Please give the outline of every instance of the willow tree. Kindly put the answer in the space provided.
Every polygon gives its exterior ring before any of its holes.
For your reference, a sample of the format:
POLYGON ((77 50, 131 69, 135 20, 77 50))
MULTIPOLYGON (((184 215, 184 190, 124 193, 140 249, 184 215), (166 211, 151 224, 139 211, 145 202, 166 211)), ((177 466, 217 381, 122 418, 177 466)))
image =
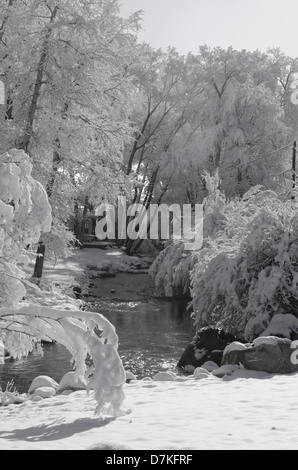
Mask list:
MULTIPOLYGON (((5 23, 3 27, 3 38, 0 50, 10 103, 10 115, 1 126, 7 137, 1 144, 5 148, 17 147, 29 153, 34 162, 33 174, 45 186, 53 211, 53 222, 52 231, 40 240, 58 255, 64 254, 68 243, 73 238, 65 225, 73 214, 76 203, 84 195, 94 199, 109 198, 118 192, 118 187, 114 183, 121 163, 123 146, 131 136, 132 130, 128 120, 132 99, 133 86, 127 67, 135 53, 135 33, 138 23, 138 14, 126 20, 119 18, 117 0, 110 0, 95 2, 74 0, 70 1, 32 0, 25 3, 16 0, 5 7, 5 23)), ((117 178, 125 186, 125 178, 117 178)))

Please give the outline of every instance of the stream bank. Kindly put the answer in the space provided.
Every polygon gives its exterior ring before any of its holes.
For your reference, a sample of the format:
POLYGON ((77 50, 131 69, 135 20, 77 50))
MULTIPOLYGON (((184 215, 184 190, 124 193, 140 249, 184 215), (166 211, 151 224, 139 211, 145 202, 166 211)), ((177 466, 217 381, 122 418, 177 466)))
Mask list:
MULTIPOLYGON (((92 249, 79 250, 72 256, 60 262, 54 267, 47 265, 44 271, 44 282, 50 284, 68 285, 77 284, 82 286, 83 295, 81 300, 71 299, 73 303, 69 303, 69 298, 55 297, 50 290, 45 297, 32 299, 33 303, 43 302, 54 308, 74 308, 76 304, 82 308, 101 313, 114 325, 119 339, 119 353, 126 370, 135 374, 137 378, 150 377, 161 371, 175 370, 179 360, 194 333, 193 322, 183 300, 169 301, 154 297, 154 282, 142 267, 143 258, 136 259, 138 274, 131 272, 131 260, 118 250, 113 249, 107 251, 92 249), (121 265, 125 264, 129 271, 116 273, 115 265, 121 265), (98 273, 103 271, 107 273, 102 278, 98 273), (90 266, 97 269, 97 273, 90 270, 90 266), (90 278, 90 273, 94 278, 90 278)), ((4 389, 8 381, 13 380, 16 388, 20 393, 26 392, 33 379, 41 375, 48 375, 59 383, 62 377, 72 369, 70 353, 60 344, 45 344, 43 357, 36 351, 20 361, 9 360, 0 366, 0 384, 4 389)))

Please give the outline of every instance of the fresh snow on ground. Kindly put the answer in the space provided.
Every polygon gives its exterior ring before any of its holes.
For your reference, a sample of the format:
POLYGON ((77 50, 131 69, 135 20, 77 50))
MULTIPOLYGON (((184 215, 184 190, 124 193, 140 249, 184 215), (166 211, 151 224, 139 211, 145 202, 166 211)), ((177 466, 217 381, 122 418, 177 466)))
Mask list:
MULTIPOLYGON (((199 368, 189 377, 163 373, 153 379, 133 380, 124 386, 125 399, 124 404, 124 415, 116 419, 110 416, 95 416, 95 401, 91 392, 89 396, 83 391, 58 395, 38 401, 27 400, 23 403, 0 408, 0 450, 30 450, 83 450, 88 449, 113 450, 156 450, 257 449, 298 449, 298 426, 297 422, 298 410, 297 392, 298 374, 286 375, 270 375, 260 372, 246 371, 238 367, 225 366, 218 371, 208 367, 209 371, 199 368)), ((60 263, 54 268, 46 267, 44 277, 58 282, 68 282, 83 272, 85 266, 112 260, 117 263, 123 260, 123 254, 117 250, 102 251, 92 249, 77 252, 74 256, 60 263)))
POLYGON ((125 403, 127 414, 117 419, 109 417, 100 419, 94 415, 94 400, 82 391, 66 396, 60 395, 37 403, 27 402, 19 406, 11 406, 0 409, 0 449, 73 450, 81 450, 93 448, 108 449, 156 450, 257 449, 298 449, 297 434, 298 429, 297 420, 298 411, 297 392, 298 378, 297 374, 289 376, 271 376, 260 373, 251 373, 240 370, 224 380, 209 375, 199 380, 188 378, 167 382, 157 382, 150 380, 137 381, 126 385, 124 390, 126 397, 125 403))

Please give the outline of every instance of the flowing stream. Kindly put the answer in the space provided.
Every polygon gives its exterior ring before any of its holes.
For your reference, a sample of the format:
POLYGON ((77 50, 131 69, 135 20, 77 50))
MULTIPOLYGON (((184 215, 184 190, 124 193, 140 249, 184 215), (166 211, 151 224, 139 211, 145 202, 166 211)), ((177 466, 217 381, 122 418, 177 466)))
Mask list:
MULTIPOLYGON (((147 301, 124 302, 109 300, 102 300, 97 304, 93 304, 90 310, 99 312, 106 316, 115 327, 119 338, 119 352, 126 370, 133 372, 138 378, 151 377, 158 372, 170 370, 175 371, 176 365, 185 349, 194 335, 193 321, 190 317, 190 313, 186 309, 186 301, 168 301, 156 299, 151 299, 147 301)), ((4 390, 7 383, 13 380, 16 388, 20 393, 26 393, 33 379, 40 375, 47 375, 59 382, 64 374, 72 370, 69 352, 62 346, 58 344, 48 344, 43 347, 44 353, 42 357, 37 351, 18 361, 6 360, 4 364, 0 364, 0 385, 4 390)))

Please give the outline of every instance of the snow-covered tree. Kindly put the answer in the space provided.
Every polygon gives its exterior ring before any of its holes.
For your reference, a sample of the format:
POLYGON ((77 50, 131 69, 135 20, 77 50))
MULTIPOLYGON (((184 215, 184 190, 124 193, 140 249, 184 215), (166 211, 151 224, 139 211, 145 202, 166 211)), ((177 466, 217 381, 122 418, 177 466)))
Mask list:
POLYGON ((298 296, 297 283, 297 247, 298 239, 296 210, 291 201, 282 202, 278 195, 261 187, 254 187, 239 201, 225 201, 222 196, 217 198, 207 211, 206 218, 207 229, 210 233, 201 251, 197 253, 197 261, 191 275, 192 292, 195 323, 198 328, 208 325, 221 327, 236 335, 251 340, 263 332, 275 314, 290 314, 297 315, 298 296), (216 220, 217 224, 212 223, 216 220))
POLYGON ((0 297, 0 305, 14 307, 21 301, 25 294, 25 288, 21 280, 24 276, 20 268, 21 264, 29 264, 28 247, 38 241, 41 230, 48 232, 51 227, 51 211, 45 191, 39 183, 31 177, 32 163, 24 152, 15 150, 1 156, 0 163, 0 201, 1 215, 0 236, 1 244, 0 259, 1 267, 0 274, 1 278, 0 285, 1 292, 0 297))
POLYGON ((41 231, 47 232, 51 231, 51 210, 45 189, 32 176, 32 161, 23 151, 13 150, 0 156, 0 338, 9 354, 16 359, 26 356, 43 340, 57 341, 68 349, 72 356, 77 378, 84 375, 88 382, 88 389, 93 390, 97 404, 96 413, 108 412, 119 416, 124 398, 122 386, 125 382, 125 374, 121 359, 118 354, 118 339, 114 327, 100 314, 75 310, 61 310, 41 305, 29 304, 25 290, 31 285, 24 271, 24 265, 29 263, 30 247, 38 241, 41 231), (87 359, 92 361, 91 367, 86 365, 87 359))
POLYGON ((25 150, 33 160, 33 175, 46 188, 53 212, 53 228, 52 233, 41 238, 47 246, 47 253, 53 252, 57 255, 63 255, 70 239, 65 223, 73 216, 77 203, 86 196, 92 202, 98 202, 103 198, 109 200, 120 192, 119 188, 126 185, 125 177, 119 173, 123 152, 123 146, 133 133, 129 120, 131 98, 134 88, 128 67, 134 56, 138 15, 132 15, 127 21, 119 17, 117 0, 107 0, 98 2, 73 0, 61 1, 48 0, 21 2, 17 0, 3 5, 4 19, 1 31, 4 40, 0 43, 1 75, 6 84, 7 104, 5 118, 0 121, 0 129, 3 136, 0 145, 2 149, 17 147, 25 150))
POLYGON ((185 245, 183 241, 175 241, 168 243, 167 247, 157 256, 149 271, 150 276, 154 279, 156 291, 158 295, 170 298, 188 296, 190 295, 190 274, 196 262, 196 253, 190 253, 185 251, 185 245))
POLYGON ((262 184, 269 189, 275 187, 275 175, 281 174, 289 169, 290 158, 290 151, 284 148, 287 144, 289 149, 294 139, 293 131, 286 118, 286 112, 280 97, 280 90, 278 84, 278 76, 272 73, 272 65, 268 55, 257 52, 237 51, 230 48, 226 50, 219 48, 211 49, 204 45, 193 59, 197 63, 196 69, 200 75, 204 89, 201 106, 201 124, 196 133, 198 155, 201 161, 205 162, 204 169, 212 174, 218 169, 221 182, 221 188, 228 197, 242 195, 251 187, 258 184, 262 184), (270 160, 270 174, 268 170, 268 164, 270 160), (267 154, 271 159, 264 158, 267 154))

